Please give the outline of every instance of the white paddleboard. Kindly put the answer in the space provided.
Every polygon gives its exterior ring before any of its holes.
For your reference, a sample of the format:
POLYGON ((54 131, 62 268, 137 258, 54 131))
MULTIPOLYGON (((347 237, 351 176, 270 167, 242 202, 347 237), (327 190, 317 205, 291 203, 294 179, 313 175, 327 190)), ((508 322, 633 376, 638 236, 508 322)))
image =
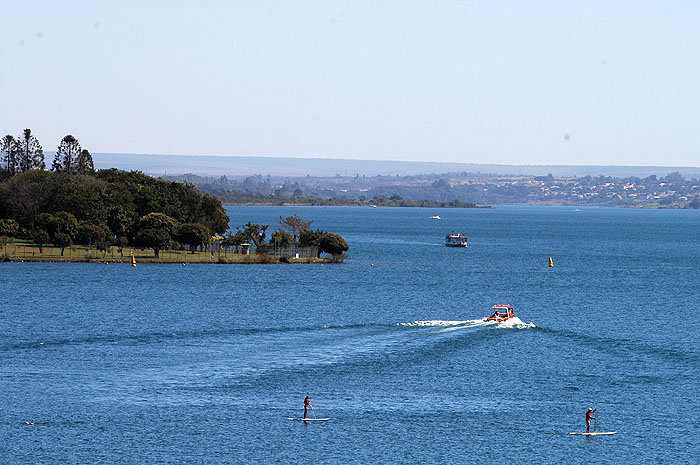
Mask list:
POLYGON ((327 421, 330 419, 328 418, 309 418, 303 419, 305 418, 287 418, 288 420, 305 421, 327 421))
POLYGON ((588 436, 607 435, 612 435, 617 433, 615 432, 571 432, 568 434, 573 435, 583 435, 588 436))

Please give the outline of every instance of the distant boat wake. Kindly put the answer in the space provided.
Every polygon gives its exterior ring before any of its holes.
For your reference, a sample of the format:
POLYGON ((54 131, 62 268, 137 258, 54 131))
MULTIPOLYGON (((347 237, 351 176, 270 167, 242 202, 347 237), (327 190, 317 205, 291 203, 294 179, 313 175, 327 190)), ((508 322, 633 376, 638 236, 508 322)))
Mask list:
POLYGON ((459 330, 468 328, 483 327, 492 327, 495 329, 504 329, 511 328, 518 329, 535 328, 536 326, 533 322, 525 323, 517 317, 513 317, 506 321, 502 322, 487 321, 485 318, 477 320, 458 320, 454 321, 446 320, 423 320, 406 323, 398 323, 399 326, 426 327, 443 327, 438 332, 446 332, 459 330))

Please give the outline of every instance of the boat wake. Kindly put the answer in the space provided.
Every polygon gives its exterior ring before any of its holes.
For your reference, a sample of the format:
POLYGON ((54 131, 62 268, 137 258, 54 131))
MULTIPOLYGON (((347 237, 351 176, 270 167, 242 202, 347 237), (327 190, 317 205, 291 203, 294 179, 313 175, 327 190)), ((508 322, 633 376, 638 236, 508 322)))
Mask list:
POLYGON ((525 323, 517 317, 513 317, 506 321, 500 322, 489 321, 485 318, 477 320, 422 320, 405 323, 398 323, 398 326, 423 327, 441 327, 440 332, 445 332, 458 330, 467 328, 484 327, 492 327, 495 329, 506 329, 511 328, 518 329, 535 328, 536 326, 533 322, 525 323))
POLYGON ((480 322, 481 320, 458 320, 454 321, 444 320, 428 320, 422 321, 417 321, 405 323, 398 323, 397 326, 404 326, 427 327, 454 326, 480 322))
POLYGON ((517 317, 513 317, 506 321, 498 323, 497 324, 496 328, 502 329, 509 328, 521 329, 534 328, 537 326, 532 322, 526 323, 521 320, 517 317))

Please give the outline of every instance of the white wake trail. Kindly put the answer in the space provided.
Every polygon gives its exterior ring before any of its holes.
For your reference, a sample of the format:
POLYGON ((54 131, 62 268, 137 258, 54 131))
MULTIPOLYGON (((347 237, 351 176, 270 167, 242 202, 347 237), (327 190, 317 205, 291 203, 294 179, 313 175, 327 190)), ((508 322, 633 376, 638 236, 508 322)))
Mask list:
POLYGON ((456 320, 452 321, 448 320, 422 320, 418 321, 404 323, 398 323, 398 326, 405 326, 428 327, 440 327, 460 325, 476 322, 481 320, 456 320))
POLYGON ((514 317, 506 321, 498 323, 496 327, 500 329, 503 328, 514 328, 518 329, 535 328, 536 326, 533 322, 526 323, 521 320, 517 317, 514 317))
POLYGON ((446 332, 469 328, 491 326, 495 328, 502 329, 512 328, 519 329, 533 328, 536 327, 533 322, 525 323, 516 316, 504 322, 499 322, 489 321, 485 318, 476 320, 422 320, 405 323, 398 323, 397 326, 426 327, 441 327, 440 332, 446 332))

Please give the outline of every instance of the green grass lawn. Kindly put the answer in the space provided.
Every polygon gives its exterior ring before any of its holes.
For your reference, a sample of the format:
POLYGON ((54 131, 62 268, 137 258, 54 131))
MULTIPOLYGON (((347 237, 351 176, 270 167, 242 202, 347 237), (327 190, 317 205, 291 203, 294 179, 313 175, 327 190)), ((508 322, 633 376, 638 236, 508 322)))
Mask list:
MULTIPOLYGON (((121 251, 116 247, 112 247, 105 251, 100 251, 86 246, 76 245, 65 248, 62 256, 60 247, 44 246, 41 253, 38 246, 30 242, 15 239, 11 244, 6 244, 2 249, 2 253, 5 260, 16 261, 63 262, 100 262, 131 263, 132 253, 137 263, 280 263, 281 256, 252 254, 248 255, 231 253, 226 251, 212 252, 194 252, 175 250, 161 250, 157 259, 153 249, 137 249, 130 247, 124 247, 121 251)), ((293 263, 325 263, 330 260, 323 258, 301 258, 289 260, 293 263)))

